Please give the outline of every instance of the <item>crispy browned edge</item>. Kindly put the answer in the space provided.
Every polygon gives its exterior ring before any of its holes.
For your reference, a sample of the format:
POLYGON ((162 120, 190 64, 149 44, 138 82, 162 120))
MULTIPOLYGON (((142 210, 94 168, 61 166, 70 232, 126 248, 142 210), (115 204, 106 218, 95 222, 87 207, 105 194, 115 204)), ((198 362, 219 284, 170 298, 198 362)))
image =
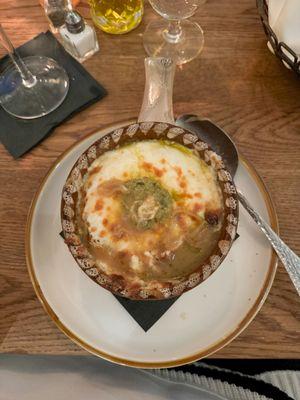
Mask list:
MULTIPOLYGON (((28 215, 25 233, 25 247, 27 267, 31 281, 37 296, 44 309, 60 330, 75 343, 84 349, 93 354, 109 361, 122 365, 139 368, 168 368, 187 364, 208 356, 218 351, 228 344, 242 332, 250 323, 258 313, 267 297, 273 282, 275 275, 278 261, 275 253, 273 251, 270 262, 268 273, 261 291, 254 304, 240 323, 224 338, 206 349, 180 359, 160 362, 142 362, 133 360, 129 360, 109 354, 92 346, 87 343, 73 332, 60 320, 52 309, 43 293, 36 277, 32 260, 30 243, 32 219, 36 204, 40 194, 49 176, 62 159, 67 156, 72 149, 87 138, 101 131, 103 129, 97 129, 75 143, 68 149, 60 155, 56 161, 49 170, 40 185, 32 201, 28 215)), ((276 212, 270 195, 264 183, 252 165, 240 154, 240 160, 249 173, 256 182, 266 204, 272 228, 275 232, 279 233, 279 227, 276 212)), ((124 121, 124 126, 136 121, 134 119, 129 121, 124 121)), ((111 126, 117 126, 121 126, 121 122, 111 126)))

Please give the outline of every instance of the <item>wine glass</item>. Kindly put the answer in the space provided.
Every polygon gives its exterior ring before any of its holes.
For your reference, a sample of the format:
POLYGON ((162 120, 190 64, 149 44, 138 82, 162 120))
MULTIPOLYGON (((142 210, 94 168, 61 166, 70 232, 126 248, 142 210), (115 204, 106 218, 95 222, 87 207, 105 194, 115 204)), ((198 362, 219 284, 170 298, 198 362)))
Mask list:
POLYGON ((144 47, 149 56, 154 56, 170 58, 174 60, 177 64, 183 64, 188 62, 195 58, 200 53, 203 48, 204 42, 204 36, 202 28, 196 23, 188 20, 196 11, 199 5, 203 4, 206 0, 149 0, 150 4, 156 12, 165 19, 155 20, 148 25, 143 36, 144 47))
POLYGON ((13 116, 25 119, 31 119, 43 116, 55 110, 64 100, 68 92, 69 86, 69 79, 67 74, 63 68, 56 63, 53 59, 42 56, 34 56, 26 57, 22 59, 10 41, 1 24, 0 25, 0 39, 3 45, 6 49, 12 62, 0 75, 0 103, 4 110, 13 116))

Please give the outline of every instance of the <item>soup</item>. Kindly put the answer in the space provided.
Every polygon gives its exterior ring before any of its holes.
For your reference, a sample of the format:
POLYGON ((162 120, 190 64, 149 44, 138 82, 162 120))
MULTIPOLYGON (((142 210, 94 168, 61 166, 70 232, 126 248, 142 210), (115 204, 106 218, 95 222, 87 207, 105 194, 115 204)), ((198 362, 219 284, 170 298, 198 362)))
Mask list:
POLYGON ((185 276, 196 270, 210 255, 217 244, 220 236, 224 212, 222 193, 218 183, 215 171, 189 149, 177 143, 167 140, 146 140, 125 145, 105 153, 96 159, 90 166, 78 195, 76 216, 80 237, 94 258, 98 267, 108 275, 122 277, 128 286, 146 284, 155 281, 168 281, 185 276))

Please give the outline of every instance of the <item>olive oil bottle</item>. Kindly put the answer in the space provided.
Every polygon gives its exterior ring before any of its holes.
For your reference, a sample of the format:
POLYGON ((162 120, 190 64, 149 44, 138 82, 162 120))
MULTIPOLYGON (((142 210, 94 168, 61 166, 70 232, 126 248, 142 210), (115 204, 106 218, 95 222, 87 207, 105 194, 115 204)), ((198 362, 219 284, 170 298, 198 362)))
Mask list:
POLYGON ((91 8, 91 14, 94 24, 105 32, 113 34, 121 34, 126 33, 138 26, 142 18, 143 12, 143 0, 89 0, 91 8))

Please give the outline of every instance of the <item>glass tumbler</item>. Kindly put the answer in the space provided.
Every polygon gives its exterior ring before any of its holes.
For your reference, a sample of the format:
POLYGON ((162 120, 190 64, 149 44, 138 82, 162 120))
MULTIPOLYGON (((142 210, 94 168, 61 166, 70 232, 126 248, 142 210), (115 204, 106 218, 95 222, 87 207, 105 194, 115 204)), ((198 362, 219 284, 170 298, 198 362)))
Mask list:
POLYGON ((143 14, 143 0, 89 0, 91 10, 91 14, 94 24, 106 33, 119 34, 127 33, 137 27, 141 21, 143 14))

